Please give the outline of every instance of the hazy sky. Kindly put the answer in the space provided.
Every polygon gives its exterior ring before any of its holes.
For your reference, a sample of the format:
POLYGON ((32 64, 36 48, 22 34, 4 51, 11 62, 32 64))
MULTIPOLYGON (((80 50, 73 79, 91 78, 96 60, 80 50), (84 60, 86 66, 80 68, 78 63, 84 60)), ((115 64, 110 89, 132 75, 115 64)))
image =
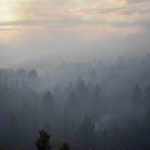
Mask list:
POLYGON ((28 59, 54 53, 63 53, 72 51, 73 52, 86 49, 89 47, 95 49, 99 49, 99 51, 104 51, 101 49, 110 49, 107 52, 113 53, 113 47, 120 51, 126 47, 121 48, 121 47, 126 39, 128 45, 130 43, 133 48, 139 47, 139 41, 145 49, 149 49, 150 25, 150 0, 0 0, 0 62, 0 66, 12 64, 28 59), (112 52, 109 51, 112 46, 112 52))

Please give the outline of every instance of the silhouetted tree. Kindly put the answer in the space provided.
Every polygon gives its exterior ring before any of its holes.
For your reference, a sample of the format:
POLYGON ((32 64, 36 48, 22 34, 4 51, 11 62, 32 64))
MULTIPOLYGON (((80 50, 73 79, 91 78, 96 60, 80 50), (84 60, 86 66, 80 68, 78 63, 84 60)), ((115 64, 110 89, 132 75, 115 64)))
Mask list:
POLYGON ((8 126, 8 130, 13 134, 17 134, 15 133, 17 132, 19 128, 18 121, 15 115, 13 114, 11 114, 8 126))
POLYGON ((51 93, 52 92, 46 92, 42 100, 42 103, 41 104, 43 109, 50 109, 53 105, 53 97, 51 93))
POLYGON ((78 92, 83 95, 87 92, 86 85, 84 81, 80 78, 78 78, 77 81, 77 92, 78 92))
POLYGON ((51 148, 51 146, 49 142, 50 138, 50 134, 49 136, 46 131, 43 130, 39 132, 40 134, 39 138, 35 141, 35 145, 37 150, 50 150, 51 148))
POLYGON ((74 120, 78 120, 79 118, 80 112, 81 108, 80 110, 80 105, 76 95, 76 92, 73 91, 69 97, 66 104, 64 114, 67 118, 73 118, 74 120))
POLYGON ((145 98, 145 99, 149 101, 150 99, 150 84, 145 90, 144 94, 145 98))
POLYGON ((95 140, 95 135, 94 126, 89 117, 86 115, 84 119, 84 120, 79 128, 79 130, 77 132, 75 139, 75 148, 79 150, 87 150, 91 148, 92 147, 95 140))
POLYGON ((92 120, 97 121, 100 119, 100 115, 103 115, 104 113, 105 110, 106 112, 106 107, 104 99, 103 93, 102 93, 100 88, 99 85, 96 85, 93 89, 92 99, 91 103, 90 107, 91 105, 91 116, 92 120))
POLYGON ((64 142, 60 148, 60 150, 70 150, 70 145, 66 142, 64 142))
POLYGON ((0 145, 0 150, 4 150, 3 149, 0 145))
POLYGON ((29 76, 32 78, 37 78, 38 76, 38 74, 37 74, 36 70, 32 70, 29 72, 29 76))
POLYGON ((54 104, 53 97, 51 93, 52 92, 46 92, 43 98, 42 97, 41 107, 41 111, 45 117, 46 120, 50 118, 51 118, 52 121, 54 118, 53 119, 54 115, 54 104))
POLYGON ((90 72, 90 80, 93 82, 91 83, 95 85, 98 79, 97 74, 95 70, 92 70, 91 74, 90 72))
POLYGON ((135 85, 132 95, 133 93, 133 98, 136 102, 137 101, 142 99, 142 94, 143 96, 142 91, 138 84, 135 85))

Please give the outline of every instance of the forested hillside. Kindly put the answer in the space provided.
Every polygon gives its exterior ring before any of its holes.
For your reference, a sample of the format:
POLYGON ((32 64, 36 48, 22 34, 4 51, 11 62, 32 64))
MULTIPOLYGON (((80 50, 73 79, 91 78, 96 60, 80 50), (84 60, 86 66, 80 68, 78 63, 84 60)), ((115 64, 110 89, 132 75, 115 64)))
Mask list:
POLYGON ((48 70, 41 74, 38 70, 34 69, 30 70, 26 69, 0 69, 0 145, 5 150, 31 150, 36 149, 35 141, 39 135, 39 130, 45 130, 47 134, 51 136, 50 140, 52 145, 51 149, 54 150, 66 148, 73 150, 128 150, 149 150, 150 148, 149 138, 150 132, 150 57, 146 56, 139 59, 132 59, 121 57, 115 61, 106 63, 96 60, 88 62, 75 63, 63 63, 53 67, 52 73, 48 70), (68 142, 65 146, 64 142, 68 142))

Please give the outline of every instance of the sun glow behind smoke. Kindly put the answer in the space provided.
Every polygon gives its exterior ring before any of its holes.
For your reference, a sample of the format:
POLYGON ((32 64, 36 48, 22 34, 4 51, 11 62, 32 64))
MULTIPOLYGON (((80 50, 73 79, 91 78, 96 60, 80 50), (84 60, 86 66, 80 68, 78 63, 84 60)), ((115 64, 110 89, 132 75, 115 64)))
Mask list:
POLYGON ((77 37, 77 39, 93 41, 98 37, 105 36, 108 32, 108 34, 117 33, 122 34, 128 34, 132 33, 137 32, 141 26, 145 28, 147 26, 150 16, 150 2, 148 1, 143 2, 139 3, 135 3, 136 0, 68 0, 6 0, 0 0, 0 44, 9 43, 15 43, 14 39, 20 42, 25 42, 31 39, 35 40, 35 36, 41 40, 49 39, 57 36, 57 34, 61 35, 63 39, 69 35, 73 37, 77 37), (90 36, 83 36, 88 34, 90 36))
POLYGON ((29 0, 0 0, 0 39, 1 39, 0 43, 5 43, 3 44, 10 43, 11 41, 13 42, 18 39, 18 38, 20 27, 17 27, 15 24, 13 25, 12 26, 13 22, 21 21, 19 20, 24 20, 25 15, 23 14, 23 10, 24 4, 26 4, 31 1, 29 0))
POLYGON ((0 14, 0 19, 1 23, 3 21, 13 21, 17 19, 17 15, 16 10, 18 6, 21 1, 22 0, 0 0, 0 10, 1 16, 0 14))
MULTIPOLYGON (((150 33, 149 27, 150 27, 150 0, 0 0, 0 62, 9 62, 8 59, 10 58, 15 61, 15 60, 20 61, 30 58, 38 57, 42 55, 62 53, 69 52, 74 52, 88 49, 92 50, 107 52, 107 50, 111 49, 112 53, 115 51, 118 51, 122 48, 117 48, 119 41, 123 41, 131 38, 131 40, 138 36, 142 37, 141 34, 145 36, 143 43, 149 39, 150 33), (17 56, 20 54, 19 60, 17 56), (3 45, 6 46, 6 48, 3 48, 3 45)), ((140 42, 135 41, 135 45, 140 42)))

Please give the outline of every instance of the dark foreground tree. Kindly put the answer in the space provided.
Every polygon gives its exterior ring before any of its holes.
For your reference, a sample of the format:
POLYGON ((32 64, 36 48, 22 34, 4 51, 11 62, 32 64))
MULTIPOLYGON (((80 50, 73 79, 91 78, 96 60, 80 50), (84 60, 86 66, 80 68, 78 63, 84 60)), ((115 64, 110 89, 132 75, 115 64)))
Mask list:
POLYGON ((40 135, 36 141, 35 140, 35 145, 37 150, 50 150, 51 148, 51 146, 49 142, 50 138, 50 134, 49 136, 46 131, 43 130, 39 132, 40 134, 40 135))
POLYGON ((0 150, 4 150, 3 149, 0 145, 0 150))
POLYGON ((60 148, 60 150, 70 150, 70 145, 66 142, 64 142, 60 148))

